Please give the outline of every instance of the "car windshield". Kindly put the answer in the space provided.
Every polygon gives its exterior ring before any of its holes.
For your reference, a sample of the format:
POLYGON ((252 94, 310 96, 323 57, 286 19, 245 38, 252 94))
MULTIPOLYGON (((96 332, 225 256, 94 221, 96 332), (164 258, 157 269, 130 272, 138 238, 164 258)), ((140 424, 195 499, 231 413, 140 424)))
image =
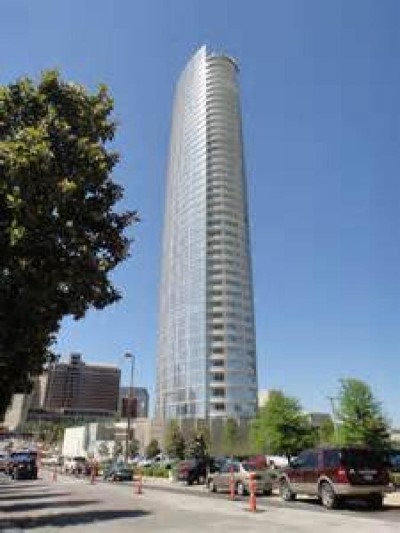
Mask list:
POLYGON ((255 463, 251 463, 245 462, 247 463, 242 463, 242 467, 248 472, 254 472, 260 470, 261 470, 255 463))
POLYGON ((13 453, 12 455, 12 459, 24 461, 29 461, 33 459, 34 458, 31 454, 25 453, 13 453))
POLYGON ((356 469, 371 468, 376 469, 381 467, 383 463, 382 458, 375 452, 370 450, 360 449, 351 449, 345 450, 342 453, 343 462, 345 466, 356 469))

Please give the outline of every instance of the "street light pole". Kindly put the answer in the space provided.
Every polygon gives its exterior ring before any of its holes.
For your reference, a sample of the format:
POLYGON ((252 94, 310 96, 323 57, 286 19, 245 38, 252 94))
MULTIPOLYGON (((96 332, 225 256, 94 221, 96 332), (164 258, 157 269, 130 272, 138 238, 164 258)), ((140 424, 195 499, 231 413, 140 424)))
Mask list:
POLYGON ((133 394, 133 389, 134 367, 134 355, 131 353, 126 353, 124 357, 131 360, 131 364, 130 383, 128 400, 127 411, 127 426, 126 430, 125 449, 125 462, 127 462, 129 453, 128 452, 129 443, 130 439, 131 415, 131 410, 133 394))

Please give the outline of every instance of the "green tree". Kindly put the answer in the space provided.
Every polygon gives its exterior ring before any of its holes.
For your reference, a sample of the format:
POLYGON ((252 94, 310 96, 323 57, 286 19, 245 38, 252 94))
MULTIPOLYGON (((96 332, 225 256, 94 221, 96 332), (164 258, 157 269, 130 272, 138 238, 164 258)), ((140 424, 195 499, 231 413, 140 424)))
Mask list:
POLYGON ((121 442, 119 441, 115 441, 113 446, 113 450, 112 455, 113 455, 113 459, 116 459, 120 457, 123 453, 123 446, 121 442))
POLYGON ((134 439, 130 441, 128 445, 128 455, 129 457, 133 457, 137 455, 139 451, 139 441, 136 439, 134 439))
POLYGON ((183 459, 185 455, 185 441, 182 433, 178 424, 176 420, 171 420, 168 424, 166 429, 165 438, 165 443, 164 447, 167 454, 171 457, 176 458, 183 459))
POLYGON ((381 404, 374 396, 370 386, 361 380, 348 378, 340 380, 340 388, 338 398, 338 407, 336 412, 336 416, 338 424, 339 438, 342 444, 349 445, 366 445, 376 449, 384 449, 388 447, 390 442, 389 437, 388 423, 383 414, 381 404))
POLYGON ((31 377, 41 372, 44 365, 55 357, 51 350, 62 319, 68 315, 80 320, 90 308, 102 309, 118 300, 121 296, 110 280, 110 272, 128 256, 129 240, 123 232, 137 217, 135 212, 118 213, 114 206, 122 197, 123 189, 112 180, 112 171, 118 161, 118 155, 106 146, 114 137, 116 126, 112 118, 113 101, 104 85, 93 95, 80 85, 63 81, 55 71, 44 72, 38 84, 26 78, 0 88, 0 381, 0 419, 8 406, 13 393, 29 390, 31 377))
POLYGON ((223 444, 224 454, 230 455, 232 456, 238 453, 239 441, 239 429, 238 424, 236 420, 229 417, 225 422, 223 429, 223 444))
POLYGON ((106 443, 105 442, 101 442, 98 447, 98 451, 99 455, 103 458, 108 458, 109 456, 109 449, 106 443))
POLYGON ((158 441, 156 439, 152 439, 149 443, 146 448, 146 457, 151 458, 155 457, 157 455, 160 453, 160 449, 158 441))
POLYGON ((306 416, 303 414, 301 406, 297 399, 285 395, 280 391, 273 391, 270 396, 268 402, 260 408, 257 416, 252 425, 251 431, 253 444, 254 448, 260 453, 265 453, 285 455, 289 458, 305 448, 315 445, 317 440, 316 432, 309 422, 306 416))
POLYGON ((188 440, 186 447, 186 458, 193 458, 202 459, 208 456, 208 448, 207 443, 205 437, 202 432, 198 431, 192 433, 188 440))
POLYGON ((318 439, 320 445, 326 445, 335 444, 336 442, 334 425, 331 419, 328 419, 323 421, 317 430, 318 432, 318 439))

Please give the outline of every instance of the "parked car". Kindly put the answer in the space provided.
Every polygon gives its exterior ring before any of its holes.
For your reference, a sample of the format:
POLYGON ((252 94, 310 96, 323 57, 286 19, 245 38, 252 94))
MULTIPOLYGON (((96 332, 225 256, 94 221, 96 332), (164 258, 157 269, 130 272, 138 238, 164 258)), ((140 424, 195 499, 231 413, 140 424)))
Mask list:
POLYGON ((9 455, 8 461, 6 467, 6 472, 11 478, 16 480, 21 479, 37 479, 37 473, 38 473, 36 461, 36 454, 31 453, 23 451, 25 452, 14 452, 9 455))
POLYGON ((267 455, 266 458, 268 467, 272 469, 277 469, 284 468, 288 467, 288 461, 287 457, 281 456, 267 455))
POLYGON ((152 466, 154 463, 154 458, 142 457, 144 458, 140 459, 137 463, 137 466, 144 468, 152 466))
POLYGON ((186 482, 189 486, 195 483, 201 484, 206 482, 208 474, 219 470, 222 464, 218 460, 211 458, 206 458, 202 459, 190 459, 182 461, 177 465, 176 474, 177 480, 186 482))
POLYGON ((200 459, 189 459, 180 462, 177 467, 177 480, 186 482, 189 486, 196 482, 198 484, 206 482, 207 472, 207 468, 208 464, 206 460, 200 459))
POLYGON ((162 453, 160 453, 153 458, 152 462, 152 466, 156 466, 163 467, 168 469, 171 468, 172 464, 174 463, 173 459, 162 453))
POLYGON ((127 465, 123 463, 119 463, 111 465, 104 473, 103 476, 104 480, 119 481, 131 481, 133 476, 132 475, 132 468, 127 465))
POLYGON ((302 452, 295 460, 291 461, 289 467, 282 472, 279 481, 279 488, 282 499, 286 501, 294 500, 297 494, 305 494, 319 497, 326 508, 332 509, 338 507, 341 501, 345 499, 364 499, 371 508, 378 509, 382 507, 384 494, 388 489, 389 478, 382 456, 372 450, 365 448, 341 447, 343 448, 329 448, 313 449, 302 452))
POLYGON ((44 466, 61 466, 62 464, 62 458, 61 456, 53 455, 49 455, 41 458, 41 464, 44 466))
POLYGON ((63 468, 64 472, 77 475, 86 474, 88 469, 88 464, 86 458, 81 456, 77 456, 65 459, 63 468))
POLYGON ((255 486, 256 493, 260 493, 266 495, 272 495, 272 481, 267 470, 258 467, 256 463, 248 462, 226 462, 219 471, 214 472, 208 476, 207 483, 208 487, 211 492, 224 491, 230 491, 231 479, 232 474, 235 484, 235 492, 239 495, 244 495, 250 492, 250 477, 253 472, 254 476, 255 486))

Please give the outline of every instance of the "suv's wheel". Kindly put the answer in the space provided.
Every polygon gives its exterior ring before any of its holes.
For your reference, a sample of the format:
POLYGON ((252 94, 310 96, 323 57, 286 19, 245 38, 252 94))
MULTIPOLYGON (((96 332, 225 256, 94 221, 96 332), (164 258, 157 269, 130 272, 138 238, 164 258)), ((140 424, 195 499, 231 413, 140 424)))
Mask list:
POLYGON ((291 501, 295 500, 296 496, 297 495, 291 491, 288 481, 286 479, 282 479, 279 484, 279 493, 281 498, 285 501, 291 501))
POLYGON ((378 510, 382 509, 383 505, 383 495, 379 493, 377 493, 369 496, 368 500, 368 504, 370 508, 374 510, 378 510))
POLYGON ((337 508, 338 504, 338 499, 336 495, 332 486, 327 482, 322 482, 320 486, 319 493, 321 500, 323 506, 328 509, 333 509, 337 508))
POLYGON ((246 489, 243 483, 242 482, 238 482, 236 486, 236 491, 239 496, 243 496, 246 495, 246 489))
POLYGON ((270 489, 264 489, 263 491, 263 495, 266 496, 271 496, 272 494, 272 488, 268 488, 270 489))

